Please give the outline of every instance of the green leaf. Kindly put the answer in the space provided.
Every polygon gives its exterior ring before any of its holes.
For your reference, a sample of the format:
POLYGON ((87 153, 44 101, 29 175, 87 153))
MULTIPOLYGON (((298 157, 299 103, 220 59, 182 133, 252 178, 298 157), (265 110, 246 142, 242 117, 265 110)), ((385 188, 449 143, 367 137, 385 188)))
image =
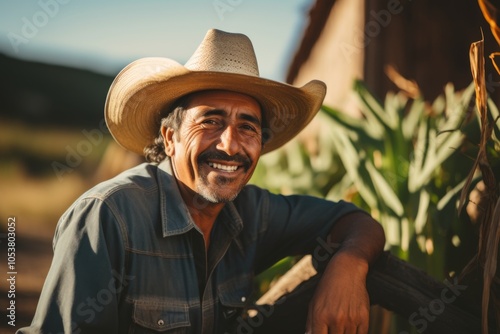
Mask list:
POLYGON ((398 197, 394 192, 394 191, 384 178, 376 169, 370 161, 365 161, 365 167, 369 174, 374 185, 374 189, 376 190, 379 200, 385 204, 389 208, 399 217, 404 216, 404 209, 398 197))
POLYGON ((371 93, 364 84, 360 81, 355 81, 355 89, 358 93, 358 97, 362 103, 361 102, 362 111, 363 115, 367 118, 369 124, 374 127, 378 133, 382 132, 382 133, 386 130, 394 129, 397 125, 397 120, 391 119, 387 114, 383 107, 375 97, 371 93))
POLYGON ((411 140, 415 135, 419 122, 423 115, 425 111, 425 103, 423 99, 420 98, 413 101, 411 106, 407 114, 403 119, 402 126, 402 130, 405 140, 411 140))
POLYGON ((410 162, 408 174, 408 189, 411 193, 416 192, 420 188, 422 184, 421 175, 421 170, 423 169, 425 160, 427 159, 428 145, 428 121, 423 119, 419 122, 419 126, 416 139, 415 146, 413 153, 412 158, 410 162))
POLYGON ((349 130, 356 134, 355 135, 359 137, 359 141, 364 142, 369 142, 373 144, 383 139, 384 135, 383 129, 371 126, 365 119, 358 117, 354 117, 350 116, 344 112, 339 111, 323 105, 322 109, 326 115, 330 117, 334 124, 342 130, 344 131, 349 130))
POLYGON ((344 112, 334 109, 325 105, 320 108, 327 115, 333 119, 338 124, 343 127, 354 131, 358 131, 365 128, 363 119, 357 117, 353 117, 344 112))
POLYGON ((498 108, 495 104, 491 99, 488 99, 488 111, 490 114, 491 121, 494 122, 493 127, 494 137, 494 141, 496 138, 496 141, 500 140, 500 114, 498 108))
POLYGON ((414 225, 415 223, 415 231, 417 234, 421 234, 425 225, 427 221, 428 215, 428 211, 431 197, 429 192, 427 190, 423 189, 420 192, 418 207, 417 214, 415 218, 414 225))
MULTIPOLYGON (((458 198, 465 184, 466 180, 464 180, 458 184, 452 189, 445 194, 439 201, 436 206, 438 210, 443 210, 446 205, 452 200, 458 198)), ((472 179, 471 183, 474 183, 481 177, 477 176, 476 177, 472 179)))
POLYGON ((387 117, 386 121, 388 125, 391 129, 396 130, 399 125, 401 116, 399 111, 401 107, 405 105, 407 100, 404 96, 400 94, 395 94, 390 92, 386 95, 384 107, 385 108, 384 117, 387 117))
POLYGON ((356 149, 346 133, 341 131, 333 131, 331 134, 333 138, 340 157, 348 174, 356 186, 357 189, 363 198, 370 207, 377 207, 377 198, 375 190, 371 186, 370 188, 371 183, 366 172, 364 172, 363 163, 365 153, 356 149))

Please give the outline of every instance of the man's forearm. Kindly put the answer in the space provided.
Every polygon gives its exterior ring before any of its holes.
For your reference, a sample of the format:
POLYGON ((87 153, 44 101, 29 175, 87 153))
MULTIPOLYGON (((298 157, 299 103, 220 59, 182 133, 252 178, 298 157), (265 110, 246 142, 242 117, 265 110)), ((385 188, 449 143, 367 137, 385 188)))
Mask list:
POLYGON ((385 244, 385 235, 382 226, 370 216, 365 213, 360 212, 356 212, 345 215, 338 220, 332 229, 330 234, 331 242, 339 245, 338 253, 347 253, 351 256, 356 257, 370 265, 382 252, 385 244))

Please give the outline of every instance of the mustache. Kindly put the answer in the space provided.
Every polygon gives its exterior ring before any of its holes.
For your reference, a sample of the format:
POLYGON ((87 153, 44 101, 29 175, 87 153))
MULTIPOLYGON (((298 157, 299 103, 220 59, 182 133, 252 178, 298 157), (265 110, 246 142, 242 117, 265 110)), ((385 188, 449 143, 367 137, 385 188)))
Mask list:
POLYGON ((201 153, 198 157, 198 163, 208 162, 208 160, 217 160, 230 162, 234 162, 242 164, 245 169, 247 169, 252 165, 252 160, 249 158, 240 154, 235 154, 237 155, 230 156, 223 152, 219 151, 206 151, 201 153))

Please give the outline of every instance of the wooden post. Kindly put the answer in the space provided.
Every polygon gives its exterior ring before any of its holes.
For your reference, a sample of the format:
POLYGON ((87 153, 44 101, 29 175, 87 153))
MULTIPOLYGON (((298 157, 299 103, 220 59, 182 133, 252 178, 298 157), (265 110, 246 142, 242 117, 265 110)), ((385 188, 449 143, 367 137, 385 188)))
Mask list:
MULTIPOLYGON (((447 333, 462 334, 481 333, 481 308, 480 295, 476 301, 472 300, 469 291, 475 290, 474 288, 459 282, 457 278, 450 278, 444 282, 440 282, 421 270, 389 253, 385 252, 372 267, 367 279, 367 286, 372 304, 376 304, 396 313, 405 319, 421 333, 447 333)), ((491 323, 490 333, 497 333, 491 323)))

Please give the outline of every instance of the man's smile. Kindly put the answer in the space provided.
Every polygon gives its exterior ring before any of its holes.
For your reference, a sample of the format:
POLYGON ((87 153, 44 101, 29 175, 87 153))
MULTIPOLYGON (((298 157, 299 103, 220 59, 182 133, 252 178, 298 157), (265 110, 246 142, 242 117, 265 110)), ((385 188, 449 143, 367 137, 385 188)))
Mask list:
POLYGON ((212 162, 208 162, 208 165, 213 168, 227 172, 235 172, 239 167, 240 166, 234 165, 229 165, 217 163, 212 162))
POLYGON ((209 151, 202 152, 198 158, 198 163, 201 165, 206 164, 213 170, 220 172, 232 173, 239 172, 246 172, 253 162, 249 158, 239 154, 232 156, 230 156, 223 152, 210 150, 209 151))

